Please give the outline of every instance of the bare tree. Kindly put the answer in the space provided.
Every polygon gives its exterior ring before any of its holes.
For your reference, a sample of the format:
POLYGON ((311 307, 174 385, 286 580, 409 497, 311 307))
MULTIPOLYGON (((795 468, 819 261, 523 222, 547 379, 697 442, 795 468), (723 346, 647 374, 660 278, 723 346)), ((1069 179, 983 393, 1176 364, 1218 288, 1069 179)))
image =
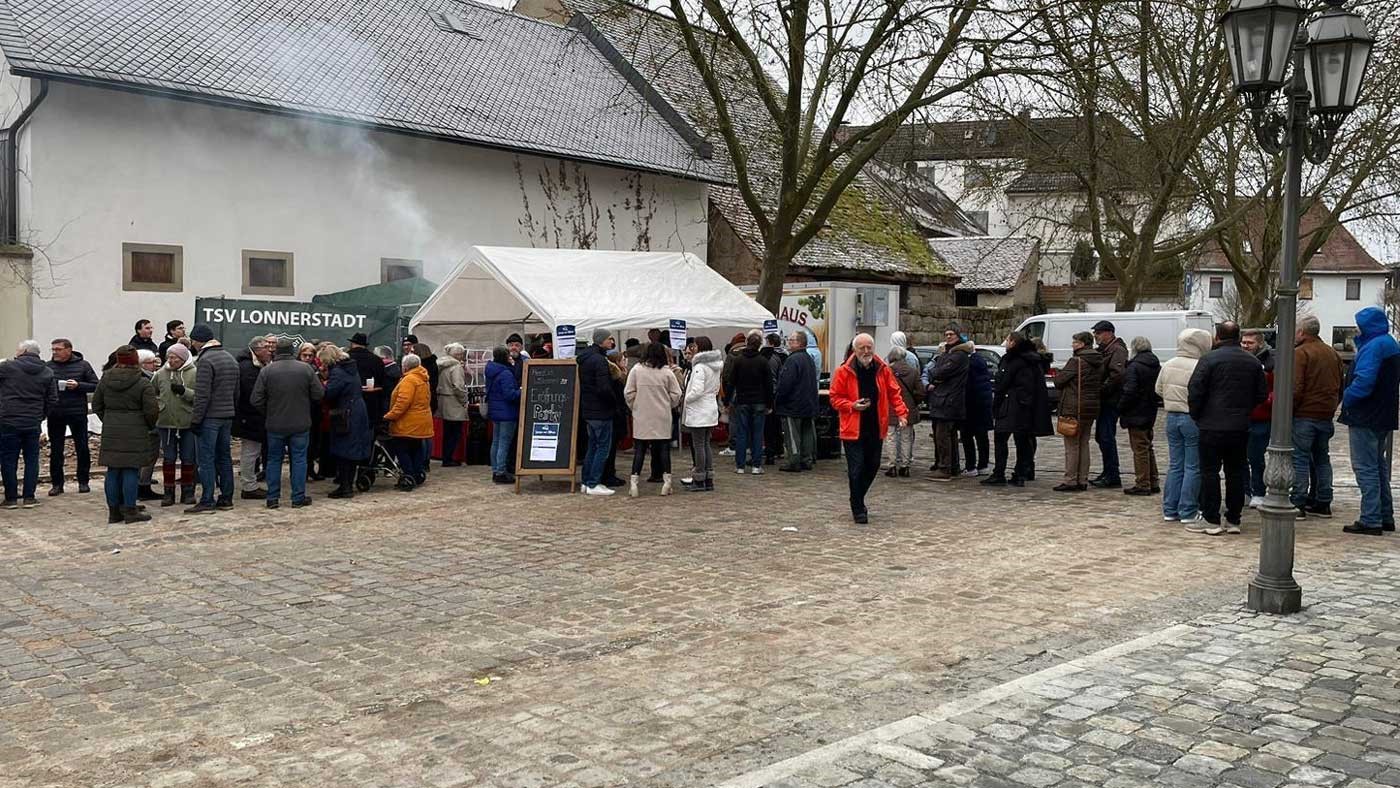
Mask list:
POLYGON ((1025 68, 998 62, 999 51, 1016 43, 1022 30, 991 0, 670 0, 667 7, 677 21, 685 52, 699 72, 713 112, 693 119, 724 142, 742 199, 765 243, 757 297, 766 308, 777 310, 790 261, 825 227, 864 167, 906 120, 984 81, 1025 68), (759 107, 746 106, 756 85, 759 107), (868 125, 847 128, 848 121, 859 119, 868 125))

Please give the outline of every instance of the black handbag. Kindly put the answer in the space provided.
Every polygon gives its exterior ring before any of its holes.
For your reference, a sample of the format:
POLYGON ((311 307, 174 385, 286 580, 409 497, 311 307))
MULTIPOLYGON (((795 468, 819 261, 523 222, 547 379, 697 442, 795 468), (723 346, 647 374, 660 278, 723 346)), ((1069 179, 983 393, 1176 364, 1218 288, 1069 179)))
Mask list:
POLYGON ((345 408, 331 408, 329 412, 331 432, 337 435, 344 435, 350 433, 350 421, 349 410, 345 408))

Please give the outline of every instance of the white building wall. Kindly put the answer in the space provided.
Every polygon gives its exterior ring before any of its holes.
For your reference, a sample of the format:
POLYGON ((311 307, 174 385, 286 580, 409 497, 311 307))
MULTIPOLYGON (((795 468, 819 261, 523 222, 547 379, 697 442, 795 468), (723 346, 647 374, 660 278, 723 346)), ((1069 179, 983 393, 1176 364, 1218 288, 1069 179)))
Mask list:
MULTIPOLYGON (((1368 306, 1382 305, 1387 277, 1383 274, 1304 273, 1304 277, 1311 278, 1313 285, 1313 298, 1299 300, 1299 313, 1318 317, 1321 329, 1321 338, 1332 343, 1335 329, 1355 329, 1355 313, 1368 306), (1348 279, 1360 279, 1360 299, 1351 300, 1346 299, 1346 283, 1348 279)), ((1220 272, 1192 272, 1189 302, 1188 308, 1210 311, 1217 321, 1235 319, 1236 289, 1232 273, 1220 272), (1214 298, 1209 297, 1209 284, 1212 277, 1222 278, 1222 297, 1214 298)))
POLYGON ((55 82, 28 135, 31 151, 21 159, 32 185, 32 203, 21 217, 23 235, 43 253, 35 257, 39 289, 34 298, 34 333, 42 340, 64 335, 98 358, 130 337, 136 318, 191 320, 197 296, 242 296, 242 249, 293 252, 295 300, 381 281, 381 258, 422 260, 424 277, 440 282, 473 244, 680 250, 706 256, 706 187, 701 183, 279 116, 55 82), (178 294, 122 291, 122 243, 176 244, 184 248, 184 290, 178 294))

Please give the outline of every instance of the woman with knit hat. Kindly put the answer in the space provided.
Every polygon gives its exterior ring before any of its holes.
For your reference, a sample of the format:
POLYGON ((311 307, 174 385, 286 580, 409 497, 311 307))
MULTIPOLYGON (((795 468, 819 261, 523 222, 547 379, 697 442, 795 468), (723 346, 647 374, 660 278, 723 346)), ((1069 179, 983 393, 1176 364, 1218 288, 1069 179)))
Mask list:
POLYGON ((161 506, 167 507, 175 504, 176 468, 179 464, 180 504, 194 505, 195 461, 197 450, 196 433, 190 428, 195 394, 196 366, 192 363, 190 349, 177 343, 167 347, 166 362, 153 377, 160 412, 156 423, 162 448, 163 496, 161 506))
POLYGON ((148 463, 152 457, 151 432, 157 423, 159 412, 156 390, 141 372, 137 349, 125 344, 115 352, 115 366, 101 377, 92 400, 93 411, 103 423, 98 463, 106 467, 105 493, 109 509, 109 523, 124 522, 128 524, 151 520, 137 505, 137 491, 140 467, 148 463))

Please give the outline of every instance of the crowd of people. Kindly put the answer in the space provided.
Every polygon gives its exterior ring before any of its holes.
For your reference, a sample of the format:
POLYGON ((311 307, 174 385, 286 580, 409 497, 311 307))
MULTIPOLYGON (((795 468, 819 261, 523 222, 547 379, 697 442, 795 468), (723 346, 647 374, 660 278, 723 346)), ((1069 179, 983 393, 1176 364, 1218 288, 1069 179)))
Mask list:
MULTIPOLYGON (((54 339, 46 363, 37 342, 26 340, 0 369, 0 452, 5 508, 37 507, 39 434, 46 427, 50 444, 50 497, 66 492, 65 443, 73 440, 77 492, 89 493, 88 408, 102 423, 99 457, 111 523, 147 521, 147 500, 198 516, 232 508, 235 496, 279 509, 286 462, 291 507, 310 506, 307 481, 334 480, 328 498, 352 498, 378 446, 392 458, 401 490, 426 484, 438 418, 443 422, 442 467, 455 467, 473 402, 464 346, 450 343, 440 358, 410 334, 397 351, 355 333, 346 345, 261 337, 230 353, 207 326, 170 321, 158 345, 150 321, 140 320, 131 339, 108 356, 100 376, 67 339, 54 339), (239 439, 240 472, 235 479, 232 446, 239 439)), ((858 334, 830 378, 829 397, 847 466, 851 514, 857 524, 870 521, 865 498, 880 471, 895 479, 912 477, 918 423, 926 409, 934 461, 924 479, 941 482, 980 477, 982 486, 1021 486, 1035 480, 1038 439, 1058 434, 1064 443, 1064 473, 1055 492, 1120 489, 1129 496, 1162 496, 1163 520, 1208 535, 1239 533, 1243 508, 1267 506, 1264 467, 1270 433, 1276 353, 1262 333, 1222 322, 1213 336, 1197 328, 1181 332, 1174 355, 1163 364, 1145 337, 1124 341, 1106 320, 1073 337, 1071 357, 1056 371, 1044 345, 1015 331, 1005 337, 999 363, 991 366, 959 325, 948 325, 933 360, 922 366, 899 331, 883 356, 869 334, 858 334), (1134 482, 1125 488, 1118 455, 1118 429, 1127 430, 1134 482), (1168 463, 1160 473, 1154 445, 1158 411, 1164 410, 1168 463), (1100 473, 1091 478, 1091 437, 1100 454, 1100 473), (1058 393, 1058 414, 1052 407, 1047 378, 1058 393)), ((820 368, 804 334, 737 333, 723 349, 699 335, 677 351, 660 329, 620 347, 611 331, 599 328, 578 356, 581 490, 589 495, 640 494, 648 482, 668 496, 675 490, 670 448, 689 443, 691 467, 678 486, 688 492, 715 491, 715 457, 732 457, 737 474, 761 475, 768 464, 793 474, 815 468, 820 368), (634 457, 626 480, 617 475, 617 451, 630 438, 634 457), (715 430, 727 429, 728 445, 716 453, 715 430)), ((1400 417, 1400 349, 1380 308, 1359 311, 1356 361, 1346 375, 1340 355, 1320 339, 1317 319, 1302 317, 1293 344, 1293 481, 1290 504, 1300 518, 1331 518, 1333 495, 1329 445, 1336 417, 1349 428, 1351 460, 1361 494, 1361 516, 1344 531, 1372 535, 1394 530, 1388 443, 1400 417)), ((547 344, 526 351, 522 335, 512 333, 485 364, 483 415, 491 424, 489 459, 494 483, 513 484, 522 375, 529 358, 549 355, 547 344)))

